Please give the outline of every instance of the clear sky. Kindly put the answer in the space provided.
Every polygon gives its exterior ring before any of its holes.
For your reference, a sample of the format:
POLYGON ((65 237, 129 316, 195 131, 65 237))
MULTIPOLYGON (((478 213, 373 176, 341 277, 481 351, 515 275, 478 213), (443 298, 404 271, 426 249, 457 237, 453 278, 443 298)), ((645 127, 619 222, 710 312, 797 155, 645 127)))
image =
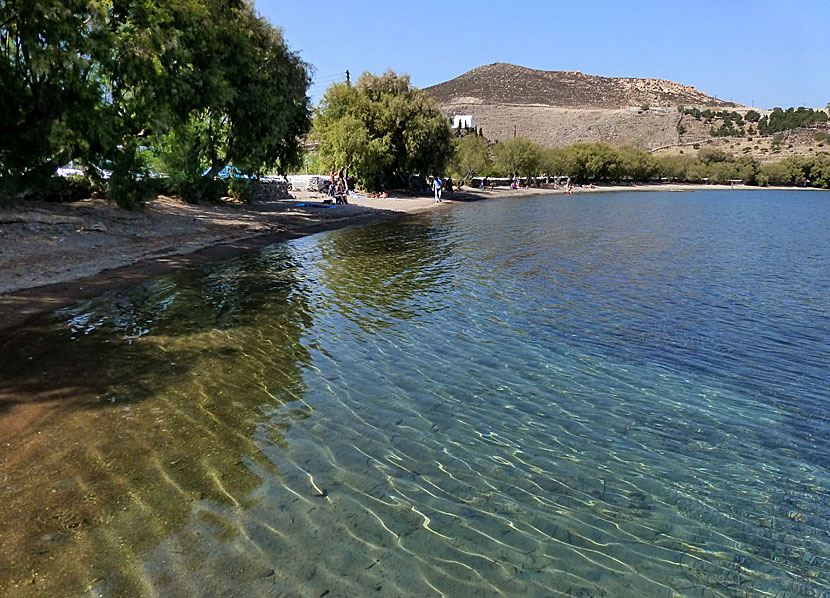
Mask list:
POLYGON ((638 0, 622 2, 587 0, 552 2, 521 0, 436 1, 407 2, 255 0, 256 9, 274 25, 282 28, 289 47, 314 67, 315 82, 309 93, 316 104, 330 82, 344 80, 347 68, 355 80, 364 70, 379 74, 387 69, 410 75, 412 84, 422 88, 449 80, 475 67, 496 62, 506 62, 543 70, 576 70, 592 75, 666 79, 692 86, 709 95, 762 108, 801 106, 824 108, 830 100, 830 0, 638 0))

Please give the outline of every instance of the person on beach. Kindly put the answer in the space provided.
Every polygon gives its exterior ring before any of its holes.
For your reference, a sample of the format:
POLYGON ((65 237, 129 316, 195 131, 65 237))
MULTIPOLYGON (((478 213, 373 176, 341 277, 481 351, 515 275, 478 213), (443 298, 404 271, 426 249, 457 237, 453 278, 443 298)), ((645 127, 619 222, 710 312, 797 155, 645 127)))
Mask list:
POLYGON ((442 183, 441 178, 435 177, 433 181, 433 186, 435 197, 436 204, 441 202, 442 183))
POLYGON ((335 199, 336 195, 336 184, 335 175, 336 171, 333 167, 330 171, 330 175, 329 180, 330 180, 329 191, 329 196, 335 199))

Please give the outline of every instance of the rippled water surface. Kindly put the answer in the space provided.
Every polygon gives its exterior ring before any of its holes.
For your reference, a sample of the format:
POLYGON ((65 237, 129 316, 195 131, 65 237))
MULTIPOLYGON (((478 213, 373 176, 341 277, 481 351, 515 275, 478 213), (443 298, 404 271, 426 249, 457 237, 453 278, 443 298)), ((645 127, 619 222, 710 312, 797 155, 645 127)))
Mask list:
POLYGON ((199 271, 182 272, 66 310, 0 337, 0 449, 0 594, 12 596, 607 596, 611 597, 830 596, 830 193, 750 192, 628 193, 486 202, 297 240, 199 271))

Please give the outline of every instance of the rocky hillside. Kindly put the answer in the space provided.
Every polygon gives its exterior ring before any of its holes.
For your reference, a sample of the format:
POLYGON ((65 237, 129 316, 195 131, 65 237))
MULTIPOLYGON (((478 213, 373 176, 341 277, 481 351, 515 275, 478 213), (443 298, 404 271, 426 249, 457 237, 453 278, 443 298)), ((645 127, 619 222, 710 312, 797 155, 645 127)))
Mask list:
POLYGON ((441 105, 459 103, 469 104, 538 105, 566 108, 581 108, 618 109, 625 106, 693 106, 722 109, 740 105, 708 96, 692 87, 661 79, 615 78, 588 75, 574 71, 542 71, 504 63, 495 63, 474 69, 452 80, 425 89, 441 105))
POLYGON ((424 89, 436 99, 444 115, 473 115, 474 124, 490 141, 502 141, 517 136, 525 137, 546 146, 565 146, 573 143, 602 141, 617 145, 632 145, 649 149, 680 143, 680 116, 676 107, 680 105, 720 110, 739 106, 706 95, 692 87, 664 80, 602 77, 573 72, 535 70, 509 64, 497 63, 474 69, 450 81, 424 89))

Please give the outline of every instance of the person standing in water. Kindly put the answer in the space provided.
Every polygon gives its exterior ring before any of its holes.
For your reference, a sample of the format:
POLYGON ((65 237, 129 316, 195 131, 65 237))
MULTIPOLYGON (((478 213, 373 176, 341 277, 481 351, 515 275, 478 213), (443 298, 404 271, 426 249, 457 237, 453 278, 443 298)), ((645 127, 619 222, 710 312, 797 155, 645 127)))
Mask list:
POLYGON ((441 178, 435 177, 433 181, 433 187, 435 196, 436 204, 441 202, 442 183, 441 178))

